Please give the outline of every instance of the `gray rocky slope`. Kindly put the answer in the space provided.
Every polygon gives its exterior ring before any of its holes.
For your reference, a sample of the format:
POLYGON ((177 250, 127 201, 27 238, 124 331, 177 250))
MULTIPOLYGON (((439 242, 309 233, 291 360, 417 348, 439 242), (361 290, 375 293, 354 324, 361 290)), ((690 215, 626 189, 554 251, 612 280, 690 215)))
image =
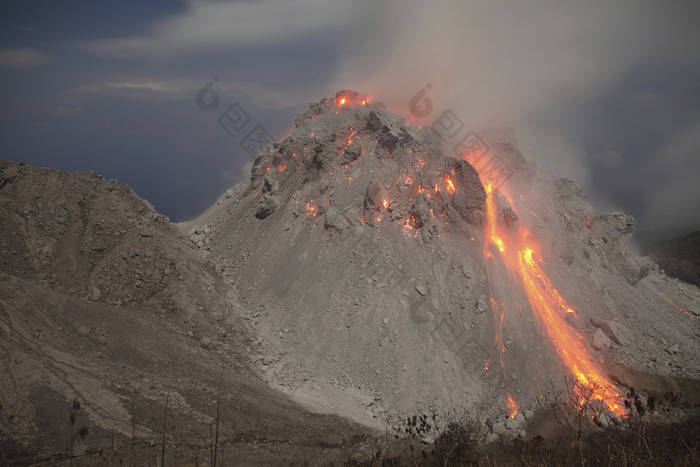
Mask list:
MULTIPOLYGON (((221 443, 235 453, 239 462, 250 465, 277 464, 284 458, 318 458, 332 461, 340 450, 354 448, 345 438, 364 439, 369 432, 334 417, 312 415, 263 383, 248 356, 254 343, 236 295, 217 272, 167 219, 125 185, 90 172, 70 174, 0 160, 0 465, 38 461, 60 462, 64 454, 77 455, 114 446, 126 463, 133 444, 136 464, 152 462, 155 442, 162 437, 163 404, 168 400, 166 439, 168 457, 184 451, 185 463, 209 458, 210 427, 215 421, 217 393, 221 384, 221 443)), ((93 461, 100 466, 109 462, 104 455, 93 461)))
MULTIPOLYGON (((500 268, 492 268, 490 288, 484 252, 485 192, 478 173, 467 162, 448 155, 434 131, 415 128, 354 92, 345 91, 314 104, 296 119, 296 128, 289 137, 259 153, 248 178, 227 192, 204 215, 180 226, 208 258, 219 264, 230 286, 238 292, 246 318, 257 334, 258 366, 271 385, 289 393, 314 410, 339 413, 367 424, 381 425, 388 417, 436 407, 442 410, 460 407, 500 421, 509 411, 507 398, 510 394, 523 414, 531 414, 553 381, 557 387, 568 373, 542 322, 533 313, 520 284, 500 268), (492 313, 490 294, 501 294, 511 307, 502 316, 492 313)), ((522 157, 510 132, 487 132, 482 136, 516 174, 507 182, 529 201, 518 220, 508 206, 500 206, 499 222, 505 231, 526 221, 538 242, 549 279, 576 312, 565 321, 595 365, 624 391, 626 387, 695 391, 700 373, 698 288, 665 277, 649 259, 634 257, 628 246, 634 220, 620 212, 597 216, 583 193, 573 182, 540 174, 522 157)))

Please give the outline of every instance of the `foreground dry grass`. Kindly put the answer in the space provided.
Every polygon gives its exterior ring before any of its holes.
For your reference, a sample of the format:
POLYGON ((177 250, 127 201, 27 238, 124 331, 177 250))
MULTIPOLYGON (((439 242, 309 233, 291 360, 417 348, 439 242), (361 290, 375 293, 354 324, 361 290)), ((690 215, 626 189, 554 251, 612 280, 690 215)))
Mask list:
POLYGON ((427 445, 414 438, 403 439, 382 452, 376 451, 373 459, 349 465, 374 466, 393 466, 414 465, 437 466, 466 466, 470 465, 489 466, 567 466, 571 465, 614 466, 700 466, 700 417, 694 417, 682 422, 663 425, 645 425, 643 430, 633 424, 622 428, 617 427, 593 432, 582 437, 580 448, 576 440, 576 433, 571 433, 551 442, 540 438, 503 440, 480 446, 467 425, 456 425, 443 432, 432 445, 427 445))
MULTIPOLYGON (((418 437, 410 436, 402 439, 355 437, 340 440, 335 444, 311 440, 307 443, 295 445, 272 439, 225 441, 218 446, 215 457, 213 443, 166 443, 165 448, 159 443, 130 440, 126 443, 88 451, 79 456, 65 456, 60 454, 49 458, 33 460, 32 465, 121 466, 141 465, 156 466, 313 465, 382 466, 420 465, 425 466, 513 466, 557 466, 580 465, 602 466, 700 466, 700 417, 695 417, 680 423, 661 425, 645 425, 643 437, 641 431, 633 426, 593 432, 583 437, 580 450, 574 436, 563 436, 554 441, 537 438, 528 440, 518 439, 497 441, 489 444, 479 444, 474 423, 449 424, 432 444, 423 443, 418 437)), ((4 452, 3 464, 26 465, 27 457, 22 460, 8 458, 12 453, 4 452)))

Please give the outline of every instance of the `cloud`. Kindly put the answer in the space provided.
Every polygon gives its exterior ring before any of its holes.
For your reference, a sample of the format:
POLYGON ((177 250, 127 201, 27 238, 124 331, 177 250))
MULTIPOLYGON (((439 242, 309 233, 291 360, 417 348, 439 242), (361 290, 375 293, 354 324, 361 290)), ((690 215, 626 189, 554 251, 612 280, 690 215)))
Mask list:
MULTIPOLYGON (((126 78, 121 80, 84 84, 74 89, 63 96, 64 102, 77 102, 72 97, 90 95, 96 95, 131 99, 161 101, 194 99, 197 93, 207 84, 207 80, 197 79, 152 79, 146 80, 135 78, 126 78)), ((297 93, 286 90, 278 90, 267 87, 259 83, 218 79, 214 88, 221 98, 222 102, 228 100, 232 101, 243 100, 261 110, 277 110, 301 105, 307 103, 308 99, 303 90, 297 93)))
POLYGON ((620 167, 624 161, 623 157, 616 151, 609 149, 604 151, 596 153, 591 156, 592 161, 602 167, 606 169, 612 169, 620 167))
POLYGON ((163 100, 182 99, 193 90, 194 83, 183 80, 162 80, 158 81, 152 80, 147 81, 143 80, 120 80, 85 84, 78 87, 72 91, 72 93, 90 95, 100 95, 124 98, 141 98, 163 100))
POLYGON ((640 190, 640 195, 645 199, 647 207, 645 218, 668 236, 677 235, 700 229, 700 220, 697 215, 700 198, 700 184, 697 179, 700 172, 700 120, 689 129, 668 143, 660 152, 660 156, 631 177, 638 181, 640 187, 654 187, 653 190, 646 189, 640 190))
POLYGON ((50 61, 47 55, 33 48, 12 48, 0 47, 0 70, 16 70, 40 67, 47 65, 50 61))
POLYGON ((84 110, 82 107, 75 107, 71 108, 60 106, 53 113, 54 116, 61 118, 68 118, 76 115, 84 110))
POLYGON ((526 113, 538 117, 569 109, 580 101, 596 95, 621 79, 626 72, 647 61, 687 61, 693 55, 695 39, 700 40, 700 33, 683 9, 642 1, 568 3, 527 0, 516 3, 496 0, 487 2, 438 0, 429 3, 406 0, 385 0, 374 5, 365 15, 373 19, 373 26, 356 38, 360 44, 342 62, 337 81, 377 93, 388 103, 407 110, 408 99, 428 82, 432 84, 432 98, 437 108, 447 108, 459 103, 466 113, 480 120, 519 119, 526 113))
POLYGON ((37 28, 21 25, 14 25, 16 26, 11 26, 15 29, 23 31, 32 33, 37 32, 37 28))
POLYGON ((85 45, 85 49, 106 57, 132 59, 178 60, 196 57, 197 53, 215 50, 249 49, 296 42, 322 32, 340 31, 351 26, 348 19, 352 17, 353 7, 350 2, 339 0, 269 0, 233 2, 225 2, 213 0, 188 0, 189 7, 185 13, 156 22, 146 35, 93 42, 85 45))

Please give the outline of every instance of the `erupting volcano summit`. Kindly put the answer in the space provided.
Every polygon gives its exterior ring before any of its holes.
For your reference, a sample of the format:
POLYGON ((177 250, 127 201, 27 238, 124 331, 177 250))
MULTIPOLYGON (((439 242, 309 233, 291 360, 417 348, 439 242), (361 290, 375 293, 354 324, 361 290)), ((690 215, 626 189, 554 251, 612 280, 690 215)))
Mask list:
POLYGON ((628 415, 623 398, 631 386, 652 392, 672 380, 676 384, 700 377, 697 316, 700 300, 697 289, 667 278, 652 261, 633 255, 628 244, 634 220, 620 212, 597 216, 583 193, 572 181, 538 173, 534 163, 523 158, 510 130, 475 132, 482 149, 459 152, 447 147, 434 127, 414 128, 370 98, 348 90, 315 104, 297 118, 292 135, 259 153, 248 178, 227 193, 207 213, 185 226, 191 237, 220 267, 241 297, 258 338, 250 345, 268 381, 317 411, 336 412, 367 424, 384 424, 380 419, 435 407, 441 410, 460 407, 485 412, 491 430, 521 430, 557 389, 570 383, 582 401, 594 401, 606 420, 628 415), (509 178, 498 179, 503 172, 482 169, 491 157, 507 167, 509 178))

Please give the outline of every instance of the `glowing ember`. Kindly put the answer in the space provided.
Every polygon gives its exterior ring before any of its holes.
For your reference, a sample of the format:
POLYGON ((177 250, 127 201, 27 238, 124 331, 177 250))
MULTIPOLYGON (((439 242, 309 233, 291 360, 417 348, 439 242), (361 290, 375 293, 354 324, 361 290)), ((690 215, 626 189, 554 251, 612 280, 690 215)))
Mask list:
POLYGON ((454 184, 451 179, 447 178, 445 180, 447 187, 448 192, 452 194, 454 194, 456 190, 456 188, 454 184))
POLYGON ((319 206, 315 203, 313 201, 309 201, 306 205, 306 210, 308 218, 309 217, 316 217, 319 213, 319 206))
POLYGON ((408 219, 404 219, 400 221, 401 225, 407 230, 413 230, 417 229, 416 223, 417 223, 415 216, 412 213, 408 219))
POLYGON ((358 130, 352 130, 352 128, 349 129, 351 130, 350 132, 346 139, 345 144, 345 149, 351 145, 353 143, 355 135, 356 135, 357 131, 358 130))
POLYGON ((334 102, 337 107, 350 106, 364 106, 371 102, 370 97, 361 95, 357 93, 353 92, 341 92, 336 95, 334 102))
POLYGON ((384 208, 387 209, 389 205, 388 200, 384 199, 382 203, 384 208))
POLYGON ((507 405, 510 411, 509 416, 511 419, 515 419, 515 418, 519 412, 517 405, 510 395, 509 393, 507 396, 507 405))

